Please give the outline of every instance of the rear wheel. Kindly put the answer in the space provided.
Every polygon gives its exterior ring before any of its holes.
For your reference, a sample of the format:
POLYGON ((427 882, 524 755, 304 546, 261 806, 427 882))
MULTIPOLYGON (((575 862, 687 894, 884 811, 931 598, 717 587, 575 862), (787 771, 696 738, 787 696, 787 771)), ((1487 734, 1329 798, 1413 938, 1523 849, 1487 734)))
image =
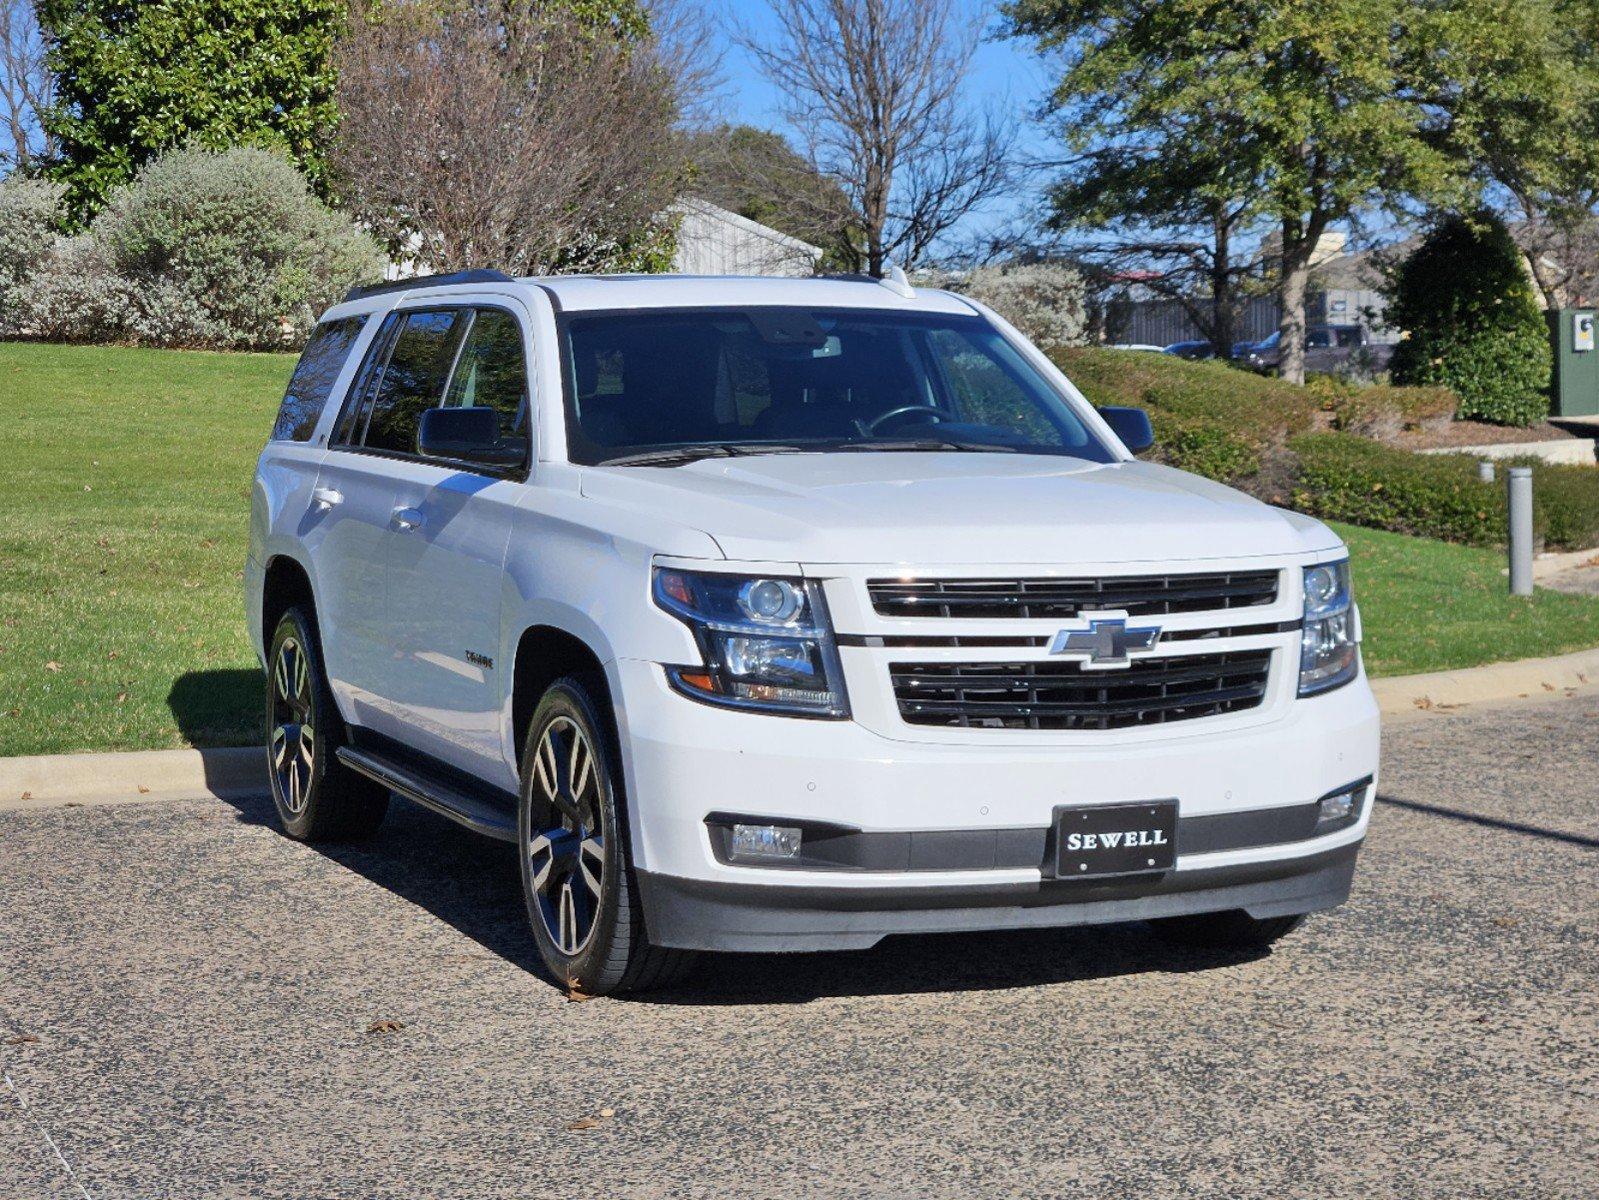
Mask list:
POLYGON ((1242 950, 1266 948, 1299 927, 1305 920, 1304 914, 1261 919, 1252 918, 1241 909, 1217 913, 1199 914, 1157 919, 1151 922, 1157 934, 1171 943, 1210 949, 1229 949, 1242 950))
POLYGON ((650 945, 646 935, 622 817, 624 806, 615 736, 599 680, 576 676, 560 679, 546 691, 531 720, 522 757, 519 838, 522 879, 529 920, 540 954, 551 973, 571 990, 593 996, 660 986, 679 978, 691 961, 691 954, 650 945))
POLYGON ((269 651, 266 687, 266 731, 269 774, 275 807, 285 831, 292 837, 308 841, 361 837, 371 834, 382 821, 389 803, 389 791, 339 762, 334 754, 346 737, 325 678, 314 620, 298 605, 284 613, 275 630, 269 651))

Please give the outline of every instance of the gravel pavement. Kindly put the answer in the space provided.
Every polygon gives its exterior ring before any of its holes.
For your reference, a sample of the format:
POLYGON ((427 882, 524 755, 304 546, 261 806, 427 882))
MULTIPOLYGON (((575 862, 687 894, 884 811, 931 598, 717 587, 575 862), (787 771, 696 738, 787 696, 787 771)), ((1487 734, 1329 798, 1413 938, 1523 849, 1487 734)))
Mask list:
POLYGON ((712 958, 685 988, 648 999, 571 1002, 535 972, 511 852, 400 804, 377 839, 359 848, 309 849, 275 833, 267 802, 172 801, 0 815, 0 1200, 255 1197, 339 1198, 884 1197, 1596 1197, 1599 1179, 1599 699, 1590 698, 1419 716, 1386 734, 1384 789, 1350 903, 1260 956, 1203 955, 1166 949, 1141 925, 1055 932, 895 939, 863 954, 712 958))

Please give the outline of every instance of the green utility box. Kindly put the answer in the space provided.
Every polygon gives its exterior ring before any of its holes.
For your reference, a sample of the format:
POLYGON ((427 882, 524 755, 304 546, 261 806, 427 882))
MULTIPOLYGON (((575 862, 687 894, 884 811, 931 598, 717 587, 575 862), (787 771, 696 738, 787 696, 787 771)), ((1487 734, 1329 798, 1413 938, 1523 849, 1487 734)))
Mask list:
POLYGON ((1554 353, 1552 385, 1552 415, 1559 417, 1582 417, 1599 416, 1599 350, 1596 346, 1595 309, 1554 309, 1548 313, 1551 329, 1551 343, 1554 353))

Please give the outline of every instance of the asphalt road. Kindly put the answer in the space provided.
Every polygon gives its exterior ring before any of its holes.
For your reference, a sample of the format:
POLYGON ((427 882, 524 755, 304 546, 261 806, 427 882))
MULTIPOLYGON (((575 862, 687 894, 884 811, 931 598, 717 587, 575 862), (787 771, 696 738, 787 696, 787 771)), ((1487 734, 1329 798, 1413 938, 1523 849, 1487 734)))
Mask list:
POLYGON ((1422 717, 1387 734, 1385 784, 1352 902, 1259 957, 1205 956, 1166 949, 1141 926, 997 936, 904 938, 860 954, 710 960, 690 986, 657 998, 571 1003, 533 971, 511 854, 413 808, 398 809, 375 843, 323 853, 279 837, 262 802, 179 801, 0 815, 0 1198, 423 1197, 862 1197, 1125 1196, 1595 1197, 1599 1185, 1599 703, 1593 698, 1422 717))

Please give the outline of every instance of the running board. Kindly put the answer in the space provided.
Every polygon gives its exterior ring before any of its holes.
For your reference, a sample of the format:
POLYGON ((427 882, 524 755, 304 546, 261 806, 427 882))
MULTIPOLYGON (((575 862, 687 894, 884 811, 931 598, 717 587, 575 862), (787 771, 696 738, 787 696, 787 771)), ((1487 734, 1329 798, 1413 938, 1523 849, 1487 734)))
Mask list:
POLYGON ((337 758, 352 769, 389 788, 407 799, 454 821, 479 834, 502 841, 515 842, 518 837, 515 817, 485 799, 470 794, 457 787, 364 750, 341 745, 336 752, 337 758))

